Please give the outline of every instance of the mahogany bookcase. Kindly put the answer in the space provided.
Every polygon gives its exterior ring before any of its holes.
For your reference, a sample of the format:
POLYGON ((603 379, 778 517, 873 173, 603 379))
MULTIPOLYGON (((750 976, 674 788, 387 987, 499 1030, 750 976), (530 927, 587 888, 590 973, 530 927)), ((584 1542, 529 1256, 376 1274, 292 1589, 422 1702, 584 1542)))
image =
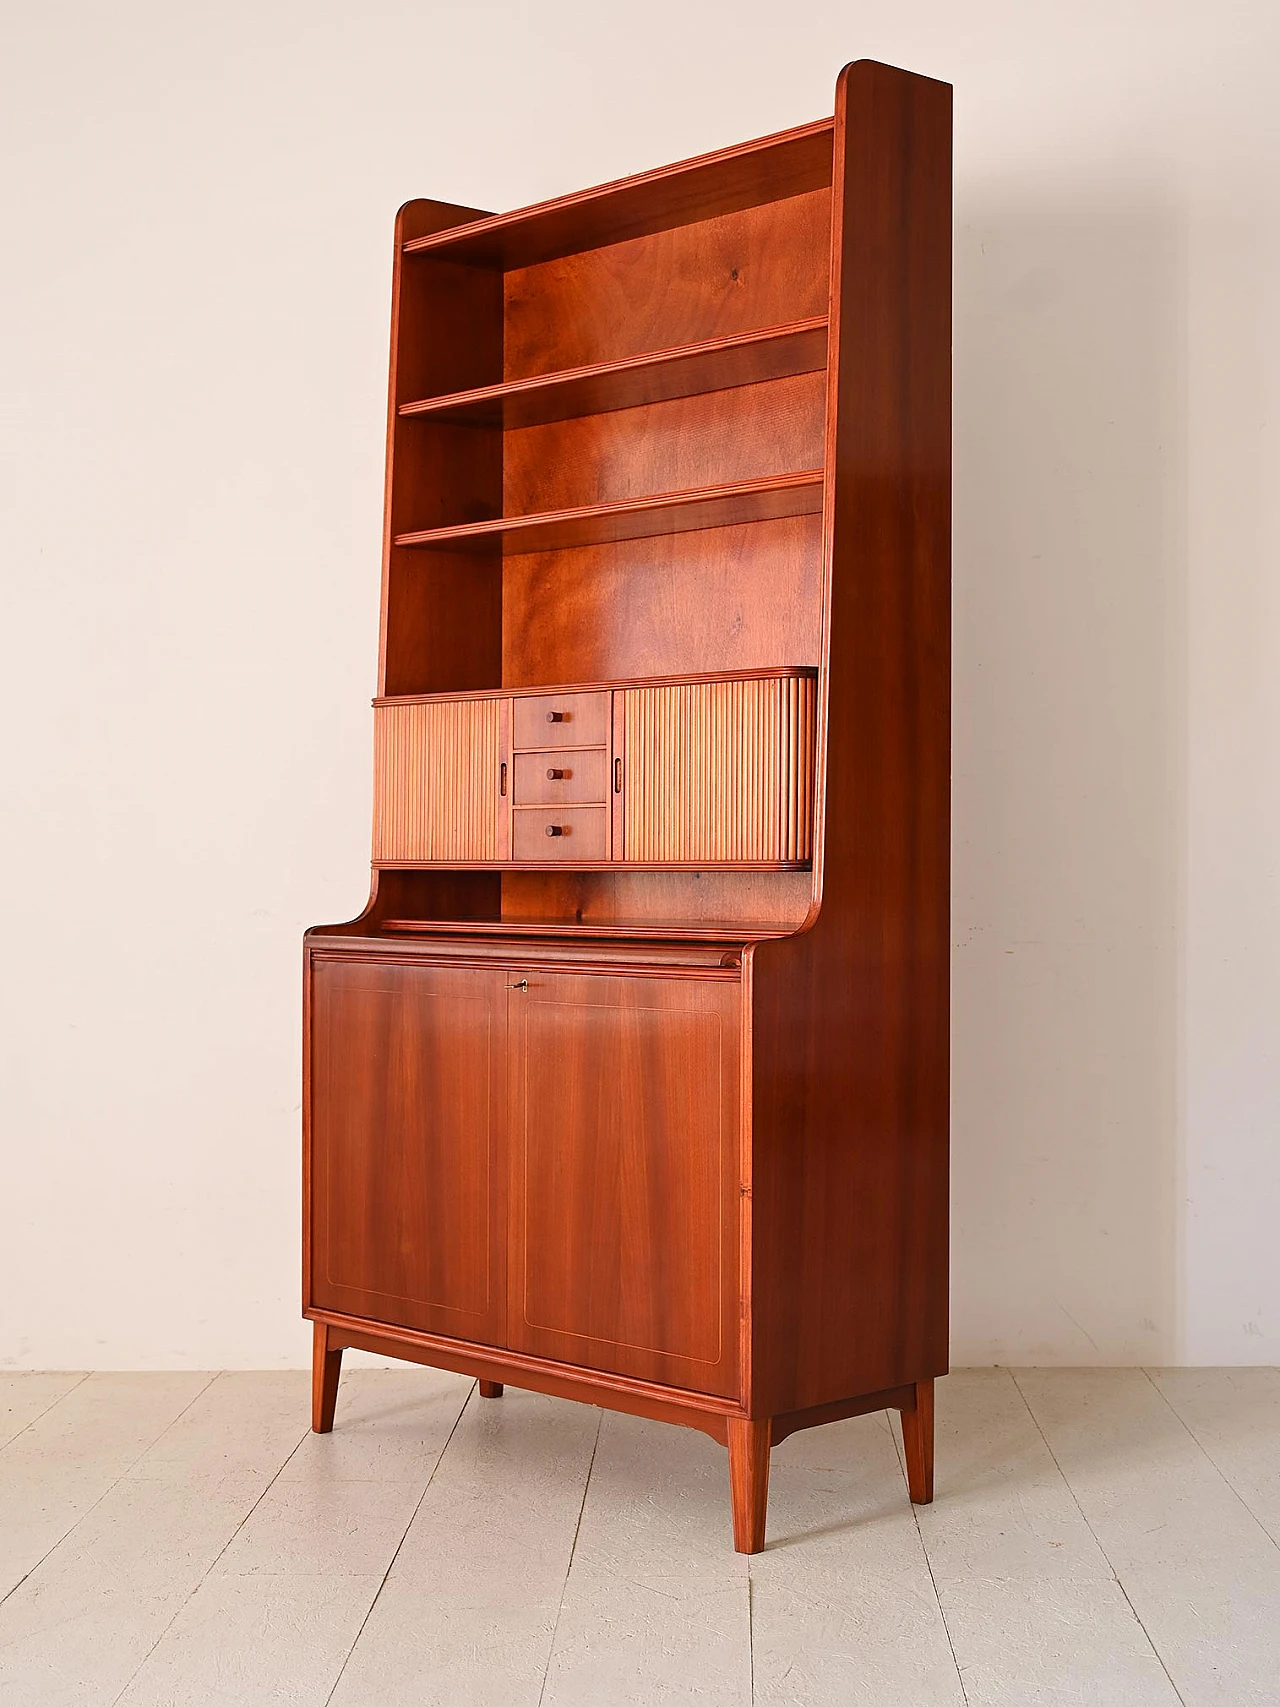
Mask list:
POLYGON ((306 933, 304 1313, 314 1324, 314 1428, 332 1427, 343 1347, 363 1348, 468 1374, 491 1399, 508 1383, 702 1429, 727 1446, 736 1546, 763 1546, 770 1447, 795 1430, 885 1407, 901 1411, 910 1498, 932 1498, 933 1382, 947 1367, 948 1173, 951 88, 871 61, 841 73, 833 118, 506 215, 417 199, 396 220, 371 900, 359 919, 306 933))

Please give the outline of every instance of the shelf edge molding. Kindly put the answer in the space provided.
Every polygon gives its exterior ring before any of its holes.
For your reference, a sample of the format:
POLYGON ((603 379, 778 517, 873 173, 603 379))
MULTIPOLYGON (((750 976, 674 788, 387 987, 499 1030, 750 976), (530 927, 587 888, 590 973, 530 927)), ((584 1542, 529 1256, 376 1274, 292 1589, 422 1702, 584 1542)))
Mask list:
POLYGON ((384 918, 377 927, 379 931, 401 936, 512 936, 542 938, 569 938, 740 943, 777 939, 788 934, 786 928, 766 922, 736 921, 723 922, 705 921, 537 919, 512 918, 495 920, 429 920, 384 918))

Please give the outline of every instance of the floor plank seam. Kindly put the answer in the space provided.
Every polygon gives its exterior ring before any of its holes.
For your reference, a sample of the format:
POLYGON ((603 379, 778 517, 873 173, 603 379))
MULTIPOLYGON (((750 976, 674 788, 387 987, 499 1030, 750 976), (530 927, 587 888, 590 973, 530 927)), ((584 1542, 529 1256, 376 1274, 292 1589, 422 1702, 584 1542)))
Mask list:
POLYGON ((140 1660, 120 1691, 112 1700, 111 1707, 118 1707, 153 1654, 214 1571, 245 1525, 273 1488, 306 1439, 310 1430, 304 1429, 295 1443, 249 1508, 235 1525, 231 1535, 201 1576, 199 1581, 179 1607, 140 1660))
POLYGON ((1080 1517, 1131 1611, 1136 1623, 1165 1676, 1178 1702, 1187 1707, 1185 1700, 1160 1650, 1137 1611, 1109 1554, 1093 1527, 1026 1396, 1014 1370, 1010 1369, 1009 1373, 1016 1389, 1080 1517))
POLYGON ((748 1622, 748 1653, 749 1701, 750 1707, 755 1707, 754 1648, 754 1629, 753 1580, 750 1555, 747 1559, 747 1600, 748 1622))
MULTIPOLYGON (((83 1512, 78 1515, 71 1524, 13 1585, 0 1598, 0 1607, 71 1537, 82 1522, 89 1517, 180 1419, 203 1395, 216 1380, 219 1372, 212 1372, 207 1382, 171 1421, 120 1473, 83 1512)), ((77 1391, 83 1383, 78 1383, 70 1392, 77 1391)), ((89 1374, 106 1372, 89 1372, 84 1379, 89 1380, 89 1374)), ((43 1415, 57 1406, 50 1406, 43 1415)))
POLYGON ((1177 1700, 1183 1707, 1187 1707, 1186 1701, 1134 1604, 1123 1581, 1113 1568, 1113 1576, 1137 1623, 1162 1669, 1177 1700))
MULTIPOLYGON (((4 1451, 36 1424, 48 1415, 82 1386, 92 1372, 86 1371, 80 1374, 80 1379, 64 1393, 60 1394, 32 1418, 8 1440, 0 1444, 0 1454, 4 1451)), ((3 1371, 3 1374, 26 1372, 17 1372, 3 1371)), ((69 1371, 65 1373, 79 1373, 69 1371)))
POLYGON ((341 1683, 342 1678, 387 1583, 411 1527, 419 1512, 468 1406, 476 1396, 478 1385, 474 1381, 461 1406, 410 1514, 390 1559, 335 1677, 324 1703, 324 1707, 329 1707, 341 1683))
MULTIPOLYGON (((917 1537, 938 1608, 943 1630, 955 1669, 958 1682, 964 1702, 969 1707, 969 1697, 963 1673, 954 1647, 946 1612, 934 1573, 929 1551, 920 1523, 918 1509, 912 1502, 910 1509, 917 1537)), ((885 1418, 889 1425, 889 1432, 905 1484, 907 1476, 904 1452, 897 1432, 893 1428, 889 1412, 884 1412, 885 1418)))
POLYGON ((1208 1448, 1181 1415, 1169 1397, 1162 1390, 1147 1367, 1141 1365, 1141 1372, 1169 1410, 1172 1415, 1227 1488, 1275 1548, 1280 1552, 1280 1542, 1256 1514, 1227 1474, 1217 1462, 1208 1448))
POLYGON ((538 1707, 542 1707, 555 1648, 555 1643, 576 1549, 604 1417, 602 1410, 598 1417, 596 1434, 584 1481, 583 1490, 560 1595, 548 1645, 546 1662, 538 1699, 538 1707))

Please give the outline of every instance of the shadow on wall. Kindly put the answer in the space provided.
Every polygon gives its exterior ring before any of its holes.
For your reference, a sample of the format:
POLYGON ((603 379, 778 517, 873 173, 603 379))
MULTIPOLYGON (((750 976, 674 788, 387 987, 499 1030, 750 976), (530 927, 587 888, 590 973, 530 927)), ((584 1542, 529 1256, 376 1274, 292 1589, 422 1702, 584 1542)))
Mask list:
POLYGON ((1152 196, 991 193, 959 187, 956 282, 953 1020, 953 1362, 1150 1363, 1174 1358, 1180 1341, 1177 1213, 1180 1170, 1178 922, 1185 759, 1185 541, 1181 378, 1184 270, 1176 208, 1152 196))

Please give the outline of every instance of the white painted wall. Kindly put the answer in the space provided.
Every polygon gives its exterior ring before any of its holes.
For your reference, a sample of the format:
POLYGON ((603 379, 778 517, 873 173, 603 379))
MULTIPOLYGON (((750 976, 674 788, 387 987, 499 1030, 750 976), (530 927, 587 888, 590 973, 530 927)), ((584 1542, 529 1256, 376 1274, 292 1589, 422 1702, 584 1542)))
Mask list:
POLYGON ((1280 134, 1276 7, 1174 0, 761 4, 761 0, 499 3, 9 3, 0 15, 0 387, 2 846, 0 1365, 116 1367, 277 1366, 306 1358, 297 1308, 300 931, 357 910, 365 896, 391 219, 411 194, 508 207, 809 119, 825 111, 842 61, 876 56, 956 83, 955 1360, 1279 1362, 1280 1020, 1280 134))

